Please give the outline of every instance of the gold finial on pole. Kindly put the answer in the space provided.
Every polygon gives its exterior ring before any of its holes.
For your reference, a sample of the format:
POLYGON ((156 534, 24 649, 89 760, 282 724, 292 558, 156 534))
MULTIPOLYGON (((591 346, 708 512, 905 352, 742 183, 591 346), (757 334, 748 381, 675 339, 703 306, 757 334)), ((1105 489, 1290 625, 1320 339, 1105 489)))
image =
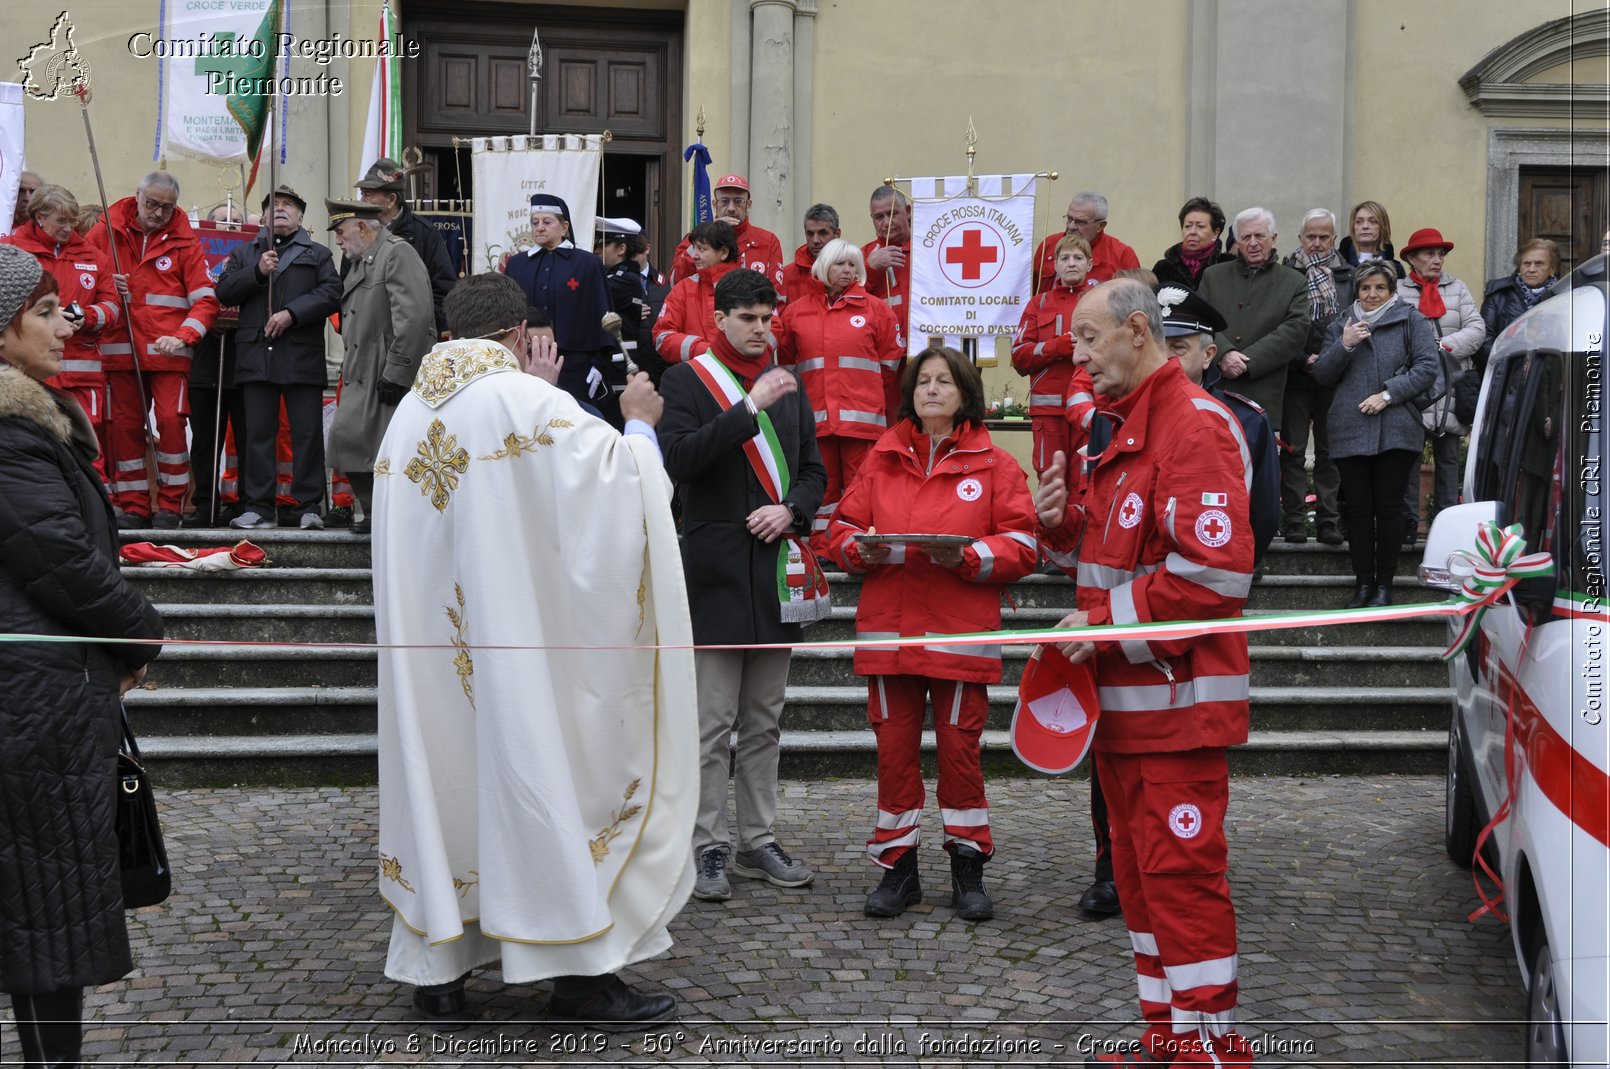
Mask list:
POLYGON ((701 103, 696 119, 696 131, 698 139, 702 142, 706 127, 707 120, 706 111, 701 103))
POLYGON ((969 195, 977 196, 977 183, 974 171, 974 161, 978 136, 971 115, 969 115, 965 136, 967 163, 967 188, 969 195))

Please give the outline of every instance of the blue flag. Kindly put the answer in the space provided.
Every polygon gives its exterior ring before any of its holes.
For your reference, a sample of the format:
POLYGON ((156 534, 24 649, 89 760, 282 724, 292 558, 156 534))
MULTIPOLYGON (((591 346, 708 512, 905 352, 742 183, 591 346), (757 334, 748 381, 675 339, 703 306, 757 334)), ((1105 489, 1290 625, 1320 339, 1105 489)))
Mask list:
POLYGON ((712 159, 708 150, 701 142, 696 142, 685 149, 684 160, 694 162, 692 222, 689 227, 713 220, 712 194, 708 169, 712 159))

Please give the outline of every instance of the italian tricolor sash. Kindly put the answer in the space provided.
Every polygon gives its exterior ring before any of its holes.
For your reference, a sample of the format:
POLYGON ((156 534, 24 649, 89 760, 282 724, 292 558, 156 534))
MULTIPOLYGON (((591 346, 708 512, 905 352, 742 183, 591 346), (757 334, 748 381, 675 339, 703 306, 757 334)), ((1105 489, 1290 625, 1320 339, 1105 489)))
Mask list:
MULTIPOLYGON (((782 622, 806 624, 825 618, 831 610, 828 584, 816 558, 798 535, 784 534, 778 557, 776 579, 782 622)), ((781 504, 790 487, 791 478, 786 459, 769 416, 765 411, 758 411, 758 432, 744 443, 745 454, 762 487, 774 504, 781 504)), ((746 393, 736 376, 710 352, 693 359, 690 363, 695 373, 708 389, 723 412, 742 402, 746 393)))

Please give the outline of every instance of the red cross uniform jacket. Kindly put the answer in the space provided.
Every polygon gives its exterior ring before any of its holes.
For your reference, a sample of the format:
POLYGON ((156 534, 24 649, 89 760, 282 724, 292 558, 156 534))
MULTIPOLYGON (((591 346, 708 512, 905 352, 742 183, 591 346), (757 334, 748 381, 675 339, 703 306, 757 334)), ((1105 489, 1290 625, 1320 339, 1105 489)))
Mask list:
POLYGON ((795 251, 793 260, 782 267, 782 280, 779 292, 781 299, 786 303, 795 303, 812 290, 822 290, 822 284, 812 275, 815 259, 809 252, 806 245, 802 244, 795 251))
POLYGON ((1071 321, 1074 310, 1080 298, 1098 284, 1088 279, 1072 289, 1059 283, 1029 299, 1014 338, 1011 353, 1012 367, 1030 379, 1029 415, 1034 416, 1054 416, 1063 414, 1068 386, 1073 375, 1071 321))
POLYGON ((893 312, 885 303, 870 296, 860 283, 854 283, 830 303, 822 286, 789 305, 787 315, 774 322, 780 364, 793 366, 804 384, 812 406, 817 436, 877 439, 888 429, 887 398, 892 391, 903 351, 897 340, 898 328, 893 312))
MULTIPOLYGON (((1132 247, 1103 231, 1092 244, 1089 278, 1098 284, 1113 279, 1120 271, 1135 269, 1141 266, 1132 247)), ((1056 247, 1066 232, 1053 232, 1043 239, 1035 255, 1036 271, 1035 292, 1042 292, 1051 288, 1056 281, 1055 268, 1056 247)))
MULTIPOLYGON (((909 241, 897 247, 906 254, 906 263, 898 268, 875 269, 868 265, 865 287, 869 294, 884 300, 895 313, 900 328, 899 339, 902 347, 906 346, 909 332, 910 245, 909 241)), ((875 240, 862 247, 863 257, 869 259, 872 253, 886 245, 882 240, 875 240)))
MULTIPOLYGON (((747 219, 735 229, 740 253, 736 266, 760 272, 781 294, 783 286, 783 256, 780 242, 776 234, 755 225, 747 219)), ((674 254, 672 266, 672 286, 693 275, 698 270, 689 253, 689 242, 685 236, 674 254)), ((692 355, 701 355, 703 349, 692 355)))
POLYGON ((75 232, 66 244, 59 245, 31 220, 0 240, 33 254, 58 283, 62 307, 77 303, 84 313, 83 326, 67 340, 60 373, 48 380, 48 384, 60 388, 96 387, 105 383, 98 343, 103 330, 121 320, 121 310, 113 283, 109 256, 75 232))
MULTIPOLYGON (((117 241, 118 263, 129 276, 131 317, 140 348, 140 366, 146 371, 189 371, 192 349, 213 325, 220 308, 198 239, 183 211, 176 211, 164 226, 148 234, 139 225, 134 196, 113 203, 88 237, 112 262, 110 241, 117 241), (158 337, 177 336, 186 346, 178 355, 160 355, 153 346, 158 337)), ((106 329, 100 345, 104 368, 109 371, 133 371, 134 365, 127 325, 120 322, 106 329)))
MULTIPOLYGON (((1171 359, 1130 394, 1102 408, 1119 420, 1112 442, 1095 465, 1082 503, 1071 507, 1061 528, 1039 532, 1051 560, 1078 576, 1077 603, 1094 624, 1238 618, 1251 585, 1254 550, 1248 515, 1249 466, 1225 407, 1189 381, 1178 362, 1171 359)), ((1112 752, 1174 752, 1242 744, 1248 733, 1249 659, 1245 634, 1146 642, 1138 640, 1098 645, 1096 670, 1102 716, 1094 746, 1112 752)))
POLYGON ((704 268, 674 284, 666 298, 652 329, 655 349, 667 364, 686 362, 710 349, 718 329, 714 319, 714 287, 720 279, 739 265, 726 261, 711 268, 704 268))
POLYGON ((942 636, 999 629, 1001 588, 1033 572, 1037 561, 1034 510, 1024 473, 1010 453, 994 445, 983 426, 965 426, 930 457, 931 440, 908 420, 902 420, 875 444, 841 502, 827 535, 832 558, 849 571, 865 574, 855 622, 859 639, 934 635, 934 643, 917 646, 857 649, 854 669, 861 675, 905 674, 986 683, 1001 680, 1000 645, 947 645, 942 636), (895 546, 886 563, 867 567, 853 535, 873 530, 886 533, 951 534, 970 536, 961 565, 952 570, 935 564, 918 548, 895 546))

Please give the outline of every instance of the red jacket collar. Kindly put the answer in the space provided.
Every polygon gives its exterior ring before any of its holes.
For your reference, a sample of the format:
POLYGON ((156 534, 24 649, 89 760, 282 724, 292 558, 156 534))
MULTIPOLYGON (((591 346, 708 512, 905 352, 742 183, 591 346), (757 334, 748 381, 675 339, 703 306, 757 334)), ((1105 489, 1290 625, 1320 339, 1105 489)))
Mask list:
POLYGON ((793 264, 806 273, 810 273, 814 266, 815 258, 809 254, 807 244, 802 244, 795 250, 793 264))
MULTIPOLYGON (((122 232, 132 239, 137 240, 148 234, 139 224, 135 199, 131 196, 115 202, 107 211, 110 229, 122 232)), ((194 232, 189 222, 188 214, 177 207, 165 225, 149 233, 150 238, 164 237, 171 240, 194 239, 194 232)))
POLYGON ((40 230, 32 218, 11 233, 8 239, 10 243, 35 255, 62 259, 79 255, 89 256, 89 244, 86 238, 75 231, 61 247, 60 252, 56 252, 56 241, 40 230))
POLYGON ((1131 393, 1113 400, 1098 398, 1098 408, 1116 417, 1121 425, 1114 430, 1112 448, 1124 452, 1136 452, 1144 449, 1150 414, 1168 399, 1188 393, 1194 388, 1177 359, 1171 358, 1149 376, 1131 393))
POLYGON ((738 268, 739 264, 735 261, 729 260, 708 268, 700 268, 692 277, 696 278, 701 285, 708 284, 712 287, 723 277, 728 273, 738 268))
MULTIPOLYGON (((875 450, 907 454, 915 448, 919 439, 924 443, 924 452, 926 452, 928 437, 911 419, 902 419, 877 442, 875 450)), ((985 451, 993 447, 993 442, 983 424, 962 426, 943 455, 953 452, 972 452, 985 451)))

